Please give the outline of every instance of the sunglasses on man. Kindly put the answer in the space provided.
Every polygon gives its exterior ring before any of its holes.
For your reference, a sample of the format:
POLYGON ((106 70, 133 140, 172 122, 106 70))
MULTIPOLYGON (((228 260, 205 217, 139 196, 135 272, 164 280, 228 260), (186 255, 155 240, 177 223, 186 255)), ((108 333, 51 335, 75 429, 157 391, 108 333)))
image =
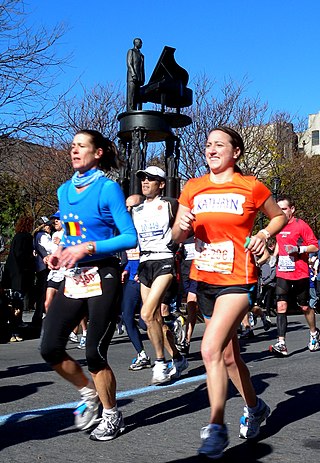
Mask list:
POLYGON ((141 176, 140 175, 140 180, 143 181, 148 180, 149 182, 153 181, 157 181, 159 182, 161 181, 157 178, 146 174, 141 176))

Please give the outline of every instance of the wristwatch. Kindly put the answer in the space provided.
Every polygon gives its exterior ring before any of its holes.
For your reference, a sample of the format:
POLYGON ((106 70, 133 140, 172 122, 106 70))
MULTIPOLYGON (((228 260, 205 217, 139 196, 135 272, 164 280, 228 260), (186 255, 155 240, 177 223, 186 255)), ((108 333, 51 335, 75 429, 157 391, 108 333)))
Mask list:
POLYGON ((86 246, 87 252, 88 250, 88 255, 91 256, 94 254, 95 250, 94 244, 91 242, 89 242, 86 246))

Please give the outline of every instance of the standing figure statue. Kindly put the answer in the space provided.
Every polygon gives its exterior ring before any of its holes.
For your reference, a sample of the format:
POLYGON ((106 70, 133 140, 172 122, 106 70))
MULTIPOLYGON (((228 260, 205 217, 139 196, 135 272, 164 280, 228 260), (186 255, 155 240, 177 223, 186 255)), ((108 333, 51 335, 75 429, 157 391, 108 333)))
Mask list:
POLYGON ((134 48, 128 50, 127 57, 127 102, 126 100, 127 107, 127 111, 138 109, 142 109, 141 103, 138 103, 139 98, 139 91, 140 87, 144 84, 145 79, 144 64, 144 56, 140 50, 142 46, 142 41, 140 38, 136 38, 133 40, 134 48))

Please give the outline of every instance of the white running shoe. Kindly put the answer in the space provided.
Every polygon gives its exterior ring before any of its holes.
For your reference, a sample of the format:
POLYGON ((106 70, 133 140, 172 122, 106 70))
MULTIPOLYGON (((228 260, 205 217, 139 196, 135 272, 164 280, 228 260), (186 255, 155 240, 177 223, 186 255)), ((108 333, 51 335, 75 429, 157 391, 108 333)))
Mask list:
POLYGON ((69 340, 75 343, 79 342, 78 341, 78 336, 72 331, 69 336, 69 340))
POLYGON ((150 368, 151 366, 151 361, 149 357, 147 355, 143 349, 134 359, 133 358, 131 365, 129 366, 129 370, 133 371, 137 371, 146 368, 150 368))
POLYGON ((86 336, 81 336, 80 341, 78 348, 81 349, 85 349, 86 345, 86 336))
POLYGON ((275 344, 270 346, 269 348, 270 352, 276 353, 277 355, 284 356, 288 356, 288 351, 286 345, 287 344, 283 341, 278 340, 275 344))
POLYGON ((182 344, 185 338, 185 332, 184 328, 185 322, 184 318, 181 314, 180 316, 176 318, 173 324, 173 332, 175 340, 175 344, 179 344, 178 345, 182 344))
POLYGON ((315 334, 311 334, 310 332, 310 338, 308 346, 309 350, 312 352, 316 351, 320 349, 320 334, 319 329, 316 329, 316 333, 315 334))
POLYGON ((100 441, 106 441, 111 440, 117 437, 119 433, 122 433, 125 429, 123 417, 121 412, 117 411, 116 413, 109 414, 103 413, 102 418, 99 425, 91 432, 90 437, 91 440, 100 441))
POLYGON ((99 408, 100 401, 97 392, 93 389, 90 391, 81 393, 82 400, 74 411, 75 421, 75 425, 78 429, 83 430, 89 429, 92 425, 96 423, 98 418, 99 408))
POLYGON ((262 399, 258 398, 259 409, 254 413, 250 413, 247 407, 245 405, 243 415, 240 420, 240 426, 239 437, 245 439, 252 439, 258 436, 260 432, 260 424, 264 421, 269 417, 270 413, 270 408, 262 399))
POLYGON ((168 373, 168 368, 166 363, 164 362, 158 362, 156 361, 154 366, 153 369, 152 384, 156 385, 165 383, 170 381, 171 379, 168 373))

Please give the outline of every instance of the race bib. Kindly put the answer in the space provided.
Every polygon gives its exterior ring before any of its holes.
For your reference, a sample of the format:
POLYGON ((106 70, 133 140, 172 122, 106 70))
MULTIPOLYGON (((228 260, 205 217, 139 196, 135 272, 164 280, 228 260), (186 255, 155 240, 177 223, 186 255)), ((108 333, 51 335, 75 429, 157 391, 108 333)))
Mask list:
POLYGON ((83 267, 79 268, 75 268, 65 271, 65 282, 64 295, 69 298, 77 299, 98 296, 102 294, 101 284, 101 280, 100 276, 98 272, 98 267, 83 267))
POLYGON ((131 249, 126 251, 128 261, 129 260, 139 260, 140 256, 140 252, 139 247, 135 247, 137 248, 131 249))
POLYGON ((234 245, 232 241, 227 241, 216 243, 206 243, 196 238, 195 247, 195 251, 194 264, 198 270, 220 273, 225 274, 231 274, 233 270, 234 256, 234 245))
POLYGON ((295 262, 294 257, 289 255, 284 255, 286 256, 279 256, 278 261, 278 271, 287 272, 291 272, 295 271, 295 262))

